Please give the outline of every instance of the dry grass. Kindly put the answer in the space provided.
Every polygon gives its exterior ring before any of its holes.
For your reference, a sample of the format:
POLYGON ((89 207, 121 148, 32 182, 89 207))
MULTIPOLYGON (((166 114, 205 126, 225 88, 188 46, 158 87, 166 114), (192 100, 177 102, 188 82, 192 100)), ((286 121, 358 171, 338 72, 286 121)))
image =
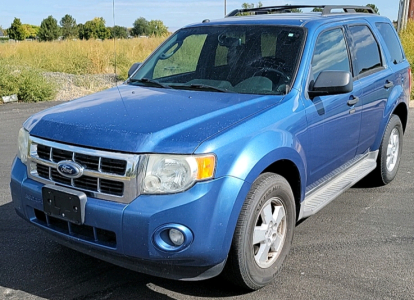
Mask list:
POLYGON ((121 79, 126 79, 129 67, 135 62, 141 62, 166 38, 153 38, 143 38, 124 40, 116 40, 115 46, 113 40, 98 41, 94 40, 85 41, 79 40, 74 41, 34 42, 27 41, 16 43, 8 43, 0 44, 0 59, 12 65, 20 66, 24 65, 38 70, 76 74, 114 74, 115 58, 114 51, 116 48, 117 73, 121 79))
MULTIPOLYGON (((406 29, 399 33, 402 45, 404 49, 405 54, 409 62, 410 62, 411 70, 414 71, 414 21, 410 20, 408 21, 406 29)), ((411 94, 411 99, 414 99, 414 89, 412 89, 411 94)), ((412 86, 414 86, 413 84, 414 82, 412 82, 412 86)), ((411 79, 414 80, 414 78, 411 79)))
POLYGON ((403 46, 406 56, 411 65, 412 69, 414 65, 414 21, 410 20, 407 25, 406 29, 401 32, 400 35, 401 42, 403 46))

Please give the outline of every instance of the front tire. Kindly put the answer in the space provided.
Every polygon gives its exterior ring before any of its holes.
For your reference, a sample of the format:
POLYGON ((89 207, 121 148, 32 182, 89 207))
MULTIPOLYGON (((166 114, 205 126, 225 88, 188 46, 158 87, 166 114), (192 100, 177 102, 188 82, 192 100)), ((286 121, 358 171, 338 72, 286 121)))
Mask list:
POLYGON ((296 211, 293 193, 289 184, 282 176, 271 173, 263 173, 255 180, 242 208, 235 231, 231 248, 225 270, 225 276, 234 283, 239 286, 252 290, 256 290, 270 283, 280 270, 285 259, 290 249, 296 220, 296 211))

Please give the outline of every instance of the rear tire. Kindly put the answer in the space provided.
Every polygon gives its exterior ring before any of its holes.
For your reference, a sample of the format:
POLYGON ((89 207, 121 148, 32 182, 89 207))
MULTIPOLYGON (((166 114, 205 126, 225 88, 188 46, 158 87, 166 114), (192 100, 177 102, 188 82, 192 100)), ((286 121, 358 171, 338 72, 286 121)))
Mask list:
POLYGON ((242 208, 236 227, 228 260, 223 274, 231 281, 237 285, 250 290, 256 290, 270 283, 279 271, 290 249, 296 220, 296 211, 293 193, 289 184, 282 176, 271 173, 263 173, 254 182, 242 208))
POLYGON ((378 164, 376 169, 373 174, 374 178, 378 183, 380 185, 385 185, 392 181, 395 177, 397 173, 399 166, 402 152, 403 144, 403 128, 400 119, 397 115, 392 115, 390 120, 385 131, 381 145, 379 149, 379 154, 377 162, 378 164))

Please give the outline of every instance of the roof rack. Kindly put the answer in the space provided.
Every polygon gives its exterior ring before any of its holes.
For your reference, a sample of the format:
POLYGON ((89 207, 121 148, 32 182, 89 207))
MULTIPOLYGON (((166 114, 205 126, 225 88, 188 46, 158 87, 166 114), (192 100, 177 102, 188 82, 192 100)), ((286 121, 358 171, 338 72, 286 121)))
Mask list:
POLYGON ((255 8, 241 9, 236 9, 229 13, 226 17, 230 17, 247 13, 251 15, 256 15, 278 13, 291 13, 292 9, 311 8, 318 8, 322 9, 322 15, 328 15, 342 13, 365 13, 376 14, 372 7, 364 6, 338 5, 285 5, 283 6, 272 6, 255 8))

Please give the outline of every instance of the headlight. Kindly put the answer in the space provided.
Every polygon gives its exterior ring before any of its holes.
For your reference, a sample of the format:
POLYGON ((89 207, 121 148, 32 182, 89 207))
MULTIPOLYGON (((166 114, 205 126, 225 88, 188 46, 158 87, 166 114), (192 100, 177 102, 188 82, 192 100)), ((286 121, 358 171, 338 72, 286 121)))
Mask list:
POLYGON ((195 182, 213 178, 215 167, 215 156, 210 154, 208 155, 175 155, 151 154, 146 156, 145 162, 146 168, 142 183, 142 193, 147 194, 159 194, 176 193, 189 189, 195 182))
POLYGON ((18 138, 18 156, 23 163, 25 164, 27 161, 28 151, 29 133, 23 128, 22 127, 19 131, 18 138))

